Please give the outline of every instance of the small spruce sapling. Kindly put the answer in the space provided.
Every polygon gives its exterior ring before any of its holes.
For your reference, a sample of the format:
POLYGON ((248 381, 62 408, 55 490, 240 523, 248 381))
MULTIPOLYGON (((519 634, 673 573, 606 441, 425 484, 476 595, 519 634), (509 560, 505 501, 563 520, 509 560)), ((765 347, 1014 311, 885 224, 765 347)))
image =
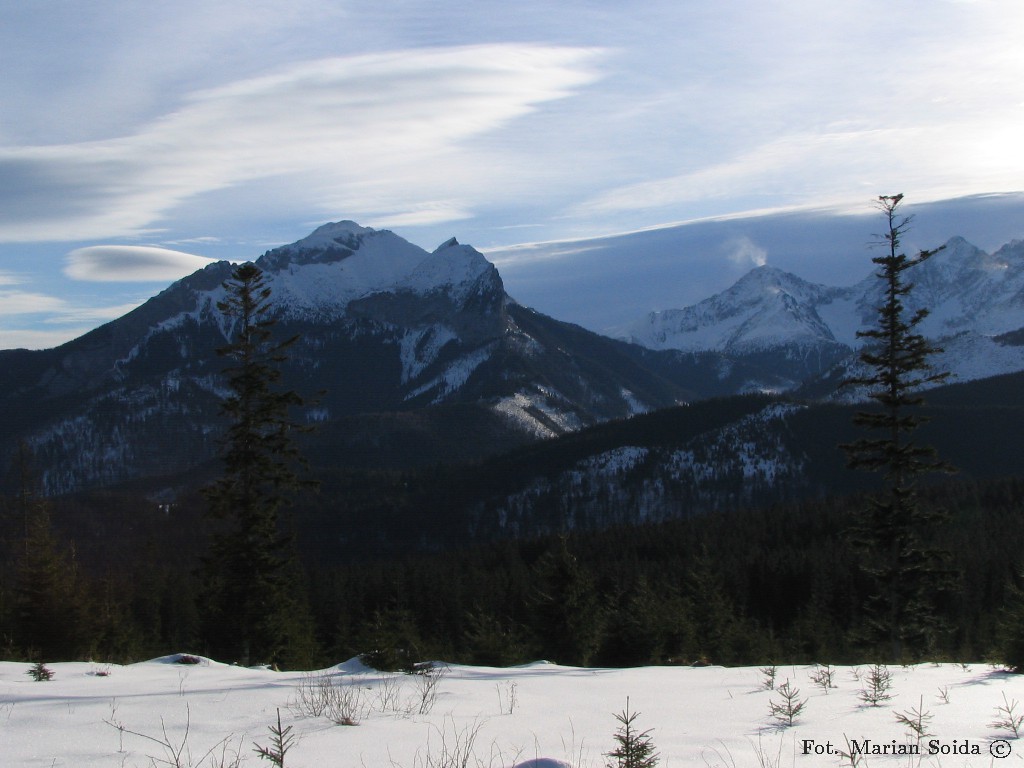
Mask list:
POLYGON ((762 676, 761 686, 765 690, 774 690, 778 669, 776 665, 772 664, 758 669, 762 676))
POLYGON ((810 675, 810 680, 827 694, 829 689, 837 687, 834 682, 835 674, 835 668, 828 664, 818 664, 810 675))
POLYGON ((254 742, 254 751, 261 758, 269 760, 277 768, 285 768, 285 758, 287 753, 294 744, 294 735, 291 733, 293 726, 282 727, 280 709, 277 709, 277 724, 268 727, 271 734, 271 744, 268 748, 254 742))
POLYGON ((789 727, 793 725, 796 719, 803 711, 807 703, 807 699, 799 700, 799 689, 792 687, 788 680, 777 688, 777 692, 782 698, 781 702, 769 701, 770 715, 781 727, 789 727))
POLYGON ((617 745, 613 751, 606 753, 606 757, 611 758, 607 764, 607 768, 652 768, 657 765, 660 755, 656 752, 649 730, 640 732, 636 729, 635 722, 640 712, 630 712, 628 697, 625 710, 615 716, 620 726, 614 737, 617 745))
POLYGON ((912 708, 903 712, 896 712, 895 715, 897 722, 905 726, 913 737, 920 743, 922 739, 931 734, 928 729, 929 724, 934 715, 923 708, 923 697, 920 697, 918 709, 912 708))
POLYGON ((28 670, 26 674, 30 675, 34 681, 39 682, 52 680, 54 676, 54 672, 50 669, 42 662, 37 662, 28 670))
POLYGON ((1018 704, 1018 700, 1008 700, 1004 691, 1003 693, 1003 705, 996 708, 995 719, 990 725, 991 727, 1012 732, 1015 738, 1019 738, 1024 722, 1024 715, 1017 710, 1018 704))
POLYGON ((892 674, 885 665, 874 664, 863 678, 863 685, 858 694, 861 701, 872 706, 878 706, 881 702, 889 700, 894 696, 891 692, 892 684, 892 674))
POLYGON ((864 753, 854 746, 849 737, 844 734, 844 739, 846 743, 846 750, 839 749, 839 754, 843 765, 848 765, 852 768, 859 768, 863 765, 864 753))

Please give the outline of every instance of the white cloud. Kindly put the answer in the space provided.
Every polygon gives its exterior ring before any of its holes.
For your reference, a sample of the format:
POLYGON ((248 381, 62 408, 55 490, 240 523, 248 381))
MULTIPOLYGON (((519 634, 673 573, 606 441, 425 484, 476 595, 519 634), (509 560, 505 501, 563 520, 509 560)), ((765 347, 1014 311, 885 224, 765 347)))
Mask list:
POLYGON ((138 307, 143 301, 139 301, 107 306, 76 306, 61 298, 46 294, 21 291, 0 291, 0 315, 5 316, 32 315, 47 315, 43 322, 50 324, 77 324, 98 321, 105 322, 120 317, 138 307))
POLYGON ((142 301, 106 306, 75 305, 61 298, 41 293, 17 291, 0 291, 0 317, 20 319, 13 322, 27 324, 23 328, 0 327, 0 349, 24 348, 29 349, 42 349, 54 347, 79 337, 101 324, 121 317, 139 306, 142 301), (65 326, 59 329, 46 327, 65 326))
POLYGON ((52 348, 72 340, 92 330, 93 326, 83 326, 81 327, 57 330, 19 329, 0 329, 0 349, 25 349, 36 350, 52 348))
MULTIPOLYGON (((42 147, 0 148, 0 172, 6 181, 0 193, 0 239, 35 240, 76 239, 128 234, 153 225, 180 204, 198 195, 266 178, 292 179, 276 188, 301 197, 290 205, 388 214, 394 220, 422 214, 424 201, 443 200, 434 213, 463 217, 472 193, 458 188, 468 172, 462 145, 475 137, 494 130, 552 100, 561 99, 594 80, 595 50, 534 45, 494 45, 412 50, 290 64, 271 74, 193 93, 182 107, 124 138, 42 147), (466 197, 451 200, 453 190, 466 197)), ((488 171, 478 168, 470 175, 483 184, 488 171)))
POLYGON ((101 245, 76 249, 67 254, 64 272, 67 276, 78 280, 102 282, 110 281, 127 282, 139 282, 176 280, 201 269, 215 260, 183 252, 158 247, 142 246, 101 245))
POLYGON ((767 251, 756 244, 753 240, 746 236, 742 236, 731 239, 721 247, 729 260, 738 266, 747 268, 767 265, 767 251))
POLYGON ((4 316, 55 312, 66 308, 66 302, 59 298, 44 294, 21 291, 0 291, 0 315, 4 316))
POLYGON ((65 307, 60 313, 49 318, 45 322, 49 324, 92 323, 94 328, 96 323, 104 323, 121 317, 141 305, 144 301, 139 301, 117 305, 98 307, 65 307))
POLYGON ((580 255, 592 251, 602 250, 603 246, 599 244, 592 245, 584 244, 574 241, 552 241, 551 242, 523 243, 510 246, 487 249, 486 254, 488 259, 497 266, 506 269, 513 269, 534 263, 558 260, 580 255))

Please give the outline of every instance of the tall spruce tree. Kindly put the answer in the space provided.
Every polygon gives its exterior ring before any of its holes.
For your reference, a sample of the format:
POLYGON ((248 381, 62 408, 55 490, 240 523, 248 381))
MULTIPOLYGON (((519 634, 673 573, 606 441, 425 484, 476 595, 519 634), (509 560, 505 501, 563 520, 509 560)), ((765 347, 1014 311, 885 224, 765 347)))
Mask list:
POLYGON ((260 662, 290 665, 308 657, 312 641, 308 605, 302 595, 293 543, 280 521, 280 512, 302 485, 296 470, 301 458, 292 436, 301 427, 291 419, 290 411, 304 402, 294 391, 278 388, 287 350, 299 337, 276 341, 273 332, 271 292, 259 268, 250 263, 235 268, 231 280, 224 283, 227 297, 216 305, 229 323, 231 342, 217 351, 230 362, 226 370, 230 392, 220 406, 229 423, 222 451, 223 475, 204 490, 211 516, 219 522, 201 571, 204 584, 201 602, 204 635, 212 655, 247 663, 260 662))
POLYGON ((943 382, 949 374, 933 371, 928 362, 929 356, 942 350, 931 345, 916 329, 928 314, 926 308, 910 313, 903 302, 913 288, 906 273, 941 250, 921 251, 912 259, 901 252, 901 242, 912 220, 899 212, 903 195, 881 196, 877 203, 886 220, 886 230, 880 237, 885 252, 872 259, 883 287, 883 299, 877 310, 877 325, 857 333, 865 342, 858 359, 866 373, 849 378, 844 384, 863 388, 878 407, 856 413, 854 423, 875 435, 844 445, 850 467, 879 473, 883 477, 882 490, 871 497, 849 536, 858 549, 861 566, 873 581, 874 590, 865 607, 869 642, 885 645, 892 662, 900 661, 906 656, 919 657, 934 647, 939 631, 935 598, 949 585, 948 554, 933 545, 937 526, 947 518, 944 511, 920 505, 916 487, 922 474, 953 469, 938 457, 934 448, 914 442, 913 434, 927 419, 917 410, 924 400, 919 393, 923 387, 943 382))

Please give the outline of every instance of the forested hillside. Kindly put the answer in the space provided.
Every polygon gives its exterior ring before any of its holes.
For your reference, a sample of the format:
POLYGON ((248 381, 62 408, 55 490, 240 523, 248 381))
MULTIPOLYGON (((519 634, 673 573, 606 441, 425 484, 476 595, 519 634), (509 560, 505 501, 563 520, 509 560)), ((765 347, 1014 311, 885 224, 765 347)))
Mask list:
MULTIPOLYGON (((862 601, 869 588, 842 537, 864 500, 849 497, 728 510, 672 521, 499 542, 389 558, 324 560, 324 553, 303 572, 315 622, 318 662, 383 648, 391 665, 422 657, 502 665, 544 656, 568 664, 690 663, 703 657, 718 663, 857 662, 866 659, 860 639, 862 601)), ((52 594, 37 586, 28 612, 21 580, 27 565, 8 505, 3 600, 0 613, 8 658, 98 658, 116 660, 148 658, 171 647, 203 652, 196 606, 198 557, 181 554, 202 551, 204 533, 198 520, 122 494, 105 493, 74 502, 63 499, 52 512, 58 538, 49 545, 52 594), (36 635, 26 617, 46 608, 60 619, 36 635)), ((1024 537, 1018 514, 1024 499, 1024 480, 950 481, 924 493, 924 503, 949 509, 954 519, 946 540, 961 591, 944 605, 941 657, 982 659, 999 653, 999 623, 1013 584, 1019 583, 1024 537)), ((375 542, 355 537, 338 543, 347 552, 375 542)))
MULTIPOLYGON (((708 402, 611 423, 517 450, 481 464, 431 467, 423 471, 322 473, 320 492, 303 495, 283 519, 296 534, 319 661, 378 648, 409 649, 414 656, 504 664, 542 656, 566 663, 634 664, 709 659, 724 663, 818 660, 855 662, 864 658, 860 608, 870 588, 843 537, 865 502, 855 491, 870 485, 871 475, 848 471, 836 443, 853 434, 850 407, 786 403, 761 395, 708 402), (741 472, 707 487, 735 488, 669 519, 597 519, 588 494, 566 496, 553 516, 536 520, 532 532, 482 524, 485 517, 524 489, 568 477, 601 456, 630 447, 663 456, 697 440, 714 446, 716 433, 783 405, 786 415, 776 436, 803 457, 801 468, 778 484, 741 472)), ((196 574, 211 530, 198 493, 183 494, 172 504, 151 497, 151 487, 138 484, 54 499, 14 495, 5 500, 1 618, 8 656, 139 658, 175 648, 201 650, 196 574), (54 535, 26 528, 38 507, 47 508, 54 535), (41 611, 52 617, 46 633, 27 620, 41 611), (25 578, 33 573, 49 574, 28 589, 25 578)), ((932 421, 924 434, 962 469, 958 477, 934 479, 923 491, 923 503, 949 510, 954 520, 942 543, 951 551, 959 590, 942 606, 942 656, 980 659, 999 652, 1001 615, 1021 572, 1024 532, 1018 522, 1024 490, 1017 468, 1024 419, 1016 402, 1020 381, 1013 376, 938 389, 930 396, 932 421)), ((618 488, 639 492, 659 466, 638 462, 618 477, 618 488)), ((697 497, 693 485, 678 489, 697 497)))

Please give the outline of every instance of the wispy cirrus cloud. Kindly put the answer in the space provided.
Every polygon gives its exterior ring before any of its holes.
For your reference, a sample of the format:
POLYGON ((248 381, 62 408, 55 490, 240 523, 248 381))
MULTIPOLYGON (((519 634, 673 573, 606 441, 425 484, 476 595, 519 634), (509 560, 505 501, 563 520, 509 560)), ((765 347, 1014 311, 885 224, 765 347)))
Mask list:
POLYGON ((299 206, 357 209, 368 216, 387 214, 400 221, 461 218, 472 204, 472 192, 451 196, 465 176, 463 144, 536 109, 540 104, 565 97, 596 79, 596 50, 538 45, 495 44, 437 49, 409 50, 289 64, 272 73, 189 94, 181 107, 121 138, 51 146, 10 146, 0 149, 0 239, 22 241, 96 238, 132 234, 149 228, 179 205, 199 195, 262 179, 286 177, 293 180, 279 187, 300 198, 299 206))
MULTIPOLYGON (((1007 121, 992 118, 992 113, 985 116, 970 115, 946 125, 910 124, 899 127, 854 128, 795 133, 776 138, 733 157, 686 172, 611 189, 576 205, 575 214, 582 216, 685 207, 696 202, 735 197, 741 193, 749 209, 839 205, 850 200, 871 199, 876 195, 906 189, 918 190, 917 203, 954 196, 1016 189, 1024 171, 1024 154, 1008 152, 1007 121)), ((1004 117, 1020 119, 1020 106, 1007 106, 1004 117)))

